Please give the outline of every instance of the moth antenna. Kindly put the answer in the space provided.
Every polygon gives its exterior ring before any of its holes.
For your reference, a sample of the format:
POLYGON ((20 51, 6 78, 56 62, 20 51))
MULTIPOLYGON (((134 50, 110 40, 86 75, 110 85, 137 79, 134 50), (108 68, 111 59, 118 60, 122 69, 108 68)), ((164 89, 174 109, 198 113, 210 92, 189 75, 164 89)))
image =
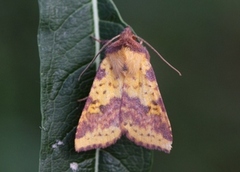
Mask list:
POLYGON ((105 44, 102 46, 102 47, 90 62, 86 67, 81 73, 78 79, 79 81, 80 79, 83 74, 90 66, 90 65, 94 64, 93 63, 101 52, 111 43, 116 39, 120 37, 120 35, 118 35, 114 37, 105 44))
POLYGON ((164 62, 171 68, 175 71, 181 76, 182 76, 181 72, 174 67, 165 59, 163 57, 158 51, 154 48, 146 41, 142 38, 138 36, 136 36, 139 40, 140 38, 140 43, 144 42, 144 43, 152 49, 164 62))

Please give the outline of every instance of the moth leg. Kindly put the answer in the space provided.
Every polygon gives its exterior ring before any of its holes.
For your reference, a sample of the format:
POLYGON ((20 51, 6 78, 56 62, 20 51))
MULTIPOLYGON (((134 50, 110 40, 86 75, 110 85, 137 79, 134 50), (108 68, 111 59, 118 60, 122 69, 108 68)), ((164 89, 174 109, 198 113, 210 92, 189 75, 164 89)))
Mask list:
POLYGON ((78 99, 77 102, 79 102, 86 101, 88 98, 88 96, 81 99, 78 99))

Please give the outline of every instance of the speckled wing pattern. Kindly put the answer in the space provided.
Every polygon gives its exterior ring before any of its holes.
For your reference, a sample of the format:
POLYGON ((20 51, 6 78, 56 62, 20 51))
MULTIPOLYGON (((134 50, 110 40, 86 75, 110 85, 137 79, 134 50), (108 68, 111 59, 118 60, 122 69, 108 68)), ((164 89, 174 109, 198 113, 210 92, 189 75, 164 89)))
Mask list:
POLYGON ((122 135, 126 135, 128 139, 139 145, 149 149, 157 149, 169 153, 171 149, 172 139, 172 133, 170 123, 159 91, 154 72, 150 63, 150 58, 148 52, 141 44, 137 42, 135 37, 130 28, 126 28, 121 34, 119 39, 109 45, 106 49, 106 56, 99 68, 92 87, 87 101, 78 124, 75 141, 75 149, 77 152, 91 150, 89 149, 104 148, 116 142, 122 135))
POLYGON ((144 53, 137 53, 138 57, 141 62, 139 66, 139 71, 134 74, 134 76, 129 76, 125 77, 123 88, 120 119, 121 123, 121 130, 125 133, 127 137, 138 145, 145 147, 149 149, 156 149, 168 152, 171 150, 172 139, 172 135, 170 123, 159 91, 154 72, 148 59, 146 58, 144 53))
POLYGON ((122 83, 120 80, 116 80, 111 70, 111 67, 108 58, 105 58, 102 62, 95 78, 88 98, 82 113, 77 129, 75 141, 75 150, 79 152, 88 150, 96 148, 103 148, 115 143, 117 139, 121 136, 120 122, 120 118, 121 98, 121 91, 122 83))

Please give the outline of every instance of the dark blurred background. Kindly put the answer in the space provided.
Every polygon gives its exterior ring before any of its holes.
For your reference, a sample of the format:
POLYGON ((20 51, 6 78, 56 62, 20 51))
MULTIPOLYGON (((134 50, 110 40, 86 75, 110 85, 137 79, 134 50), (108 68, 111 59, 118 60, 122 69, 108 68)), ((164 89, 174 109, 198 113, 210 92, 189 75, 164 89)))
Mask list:
MULTIPOLYGON (((165 104, 172 125, 174 137, 173 149, 169 155, 158 151, 154 152, 153 172, 163 171, 170 172, 180 171, 209 172, 240 172, 240 78, 239 74, 240 56, 240 0, 222 0, 193 0, 183 1, 171 0, 139 1, 115 0, 116 5, 125 21, 134 28, 135 32, 150 43, 173 65, 181 71, 184 76, 180 77, 154 54, 150 50, 152 63, 155 70, 165 104)), ((40 131, 39 126, 41 125, 40 102, 39 60, 37 43, 38 9, 37 1, 27 0, 29 1, 1 1, 0 10, 0 58, 1 62, 0 75, 1 81, 0 86, 0 171, 17 172, 30 172, 38 170, 38 155, 40 147, 40 131)))

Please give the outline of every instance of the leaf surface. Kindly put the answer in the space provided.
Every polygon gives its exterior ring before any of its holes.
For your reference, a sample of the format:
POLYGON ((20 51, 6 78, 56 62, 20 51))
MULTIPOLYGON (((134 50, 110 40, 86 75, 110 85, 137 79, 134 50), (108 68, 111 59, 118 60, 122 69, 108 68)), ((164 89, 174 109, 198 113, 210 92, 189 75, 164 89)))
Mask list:
POLYGON ((42 115, 40 160, 39 171, 44 172, 52 171, 56 172, 73 171, 89 172, 98 171, 112 171, 123 171, 130 172, 149 171, 152 164, 152 152, 136 145, 129 141, 124 137, 117 142, 116 144, 105 149, 100 149, 99 152, 95 150, 77 153, 74 149, 74 141, 76 129, 81 112, 85 102, 78 103, 78 100, 82 98, 87 97, 96 71, 96 65, 91 66, 82 76, 80 82, 78 79, 79 75, 95 55, 98 51, 95 41, 90 37, 96 35, 96 29, 100 34, 100 38, 104 40, 108 40, 117 35, 124 29, 126 25, 119 16, 118 12, 112 1, 108 0, 100 0, 94 5, 95 1, 83 0, 70 0, 66 1, 50 0, 39 0, 40 18, 38 37, 39 52, 40 56, 41 92, 41 111, 42 115))

